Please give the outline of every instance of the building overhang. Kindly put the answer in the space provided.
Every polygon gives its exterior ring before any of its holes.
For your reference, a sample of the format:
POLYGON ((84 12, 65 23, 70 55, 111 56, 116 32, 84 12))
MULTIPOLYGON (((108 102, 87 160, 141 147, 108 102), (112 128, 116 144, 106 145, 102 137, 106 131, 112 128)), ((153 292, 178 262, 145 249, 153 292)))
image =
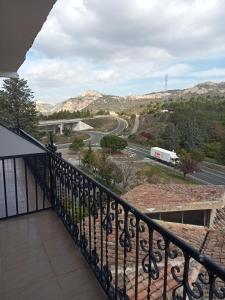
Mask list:
POLYGON ((35 38, 41 29, 46 19, 56 0, 21 0, 17 1, 13 0, 1 0, 0 3, 0 77, 7 77, 16 78, 18 70, 23 63, 25 59, 27 51, 31 48, 35 38))

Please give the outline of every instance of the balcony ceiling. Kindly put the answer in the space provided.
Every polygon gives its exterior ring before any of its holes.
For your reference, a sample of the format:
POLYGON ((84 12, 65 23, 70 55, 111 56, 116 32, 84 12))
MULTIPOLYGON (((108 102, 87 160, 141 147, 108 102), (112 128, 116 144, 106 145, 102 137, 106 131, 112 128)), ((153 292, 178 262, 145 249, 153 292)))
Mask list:
POLYGON ((46 19, 56 0, 21 0, 17 1, 13 0, 0 0, 0 77, 15 77, 19 68, 23 63, 25 59, 27 51, 29 50, 33 43, 35 38, 41 29, 46 19))

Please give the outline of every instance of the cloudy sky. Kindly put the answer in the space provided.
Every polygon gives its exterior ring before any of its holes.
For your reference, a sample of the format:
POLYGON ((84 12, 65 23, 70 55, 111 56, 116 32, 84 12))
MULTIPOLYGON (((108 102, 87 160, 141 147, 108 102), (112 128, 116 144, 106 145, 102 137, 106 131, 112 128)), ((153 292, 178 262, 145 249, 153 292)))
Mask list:
POLYGON ((64 0, 58 0, 27 56, 27 60, 19 70, 19 74, 27 79, 37 98, 52 103, 77 95, 88 89, 95 89, 107 94, 125 95, 130 94, 140 94, 164 89, 164 83, 165 75, 168 74, 168 89, 189 87, 197 83, 210 80, 215 81, 225 81, 225 0, 219 0, 64 0))

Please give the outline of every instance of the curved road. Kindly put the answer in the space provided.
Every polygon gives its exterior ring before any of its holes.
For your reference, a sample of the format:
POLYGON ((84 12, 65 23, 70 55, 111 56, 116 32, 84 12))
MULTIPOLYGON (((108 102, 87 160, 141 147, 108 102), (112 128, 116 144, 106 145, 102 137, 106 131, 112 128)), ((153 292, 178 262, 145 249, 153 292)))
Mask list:
POLYGON ((127 121, 121 118, 117 118, 118 124, 116 128, 109 132, 103 132, 105 133, 98 131, 84 131, 90 135, 90 138, 84 142, 88 143, 92 143, 90 144, 94 146, 98 146, 100 145, 100 141, 104 135, 112 134, 116 135, 120 135, 123 133, 124 129, 128 127, 127 121))
MULTIPOLYGON (((126 127, 127 129, 128 124, 126 120, 121 118, 117 117, 118 124, 116 128, 109 132, 91 131, 83 131, 86 133, 91 137, 86 140, 85 139, 85 144, 87 145, 91 144, 91 146, 100 146, 100 141, 104 135, 112 134, 117 135, 121 135, 123 132, 126 127)), ((58 149, 61 149, 68 148, 71 143, 67 143, 65 144, 61 144, 57 145, 58 149)))

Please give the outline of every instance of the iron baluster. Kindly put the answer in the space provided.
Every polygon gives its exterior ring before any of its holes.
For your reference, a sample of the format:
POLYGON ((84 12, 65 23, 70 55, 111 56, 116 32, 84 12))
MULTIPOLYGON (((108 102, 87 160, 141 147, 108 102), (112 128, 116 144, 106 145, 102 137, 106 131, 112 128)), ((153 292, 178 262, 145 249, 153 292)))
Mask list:
POLYGON ((7 219, 8 216, 8 202, 7 195, 6 182, 5 167, 5 161, 6 160, 2 159, 2 163, 3 175, 3 179, 4 193, 5 211, 5 215, 7 219))

